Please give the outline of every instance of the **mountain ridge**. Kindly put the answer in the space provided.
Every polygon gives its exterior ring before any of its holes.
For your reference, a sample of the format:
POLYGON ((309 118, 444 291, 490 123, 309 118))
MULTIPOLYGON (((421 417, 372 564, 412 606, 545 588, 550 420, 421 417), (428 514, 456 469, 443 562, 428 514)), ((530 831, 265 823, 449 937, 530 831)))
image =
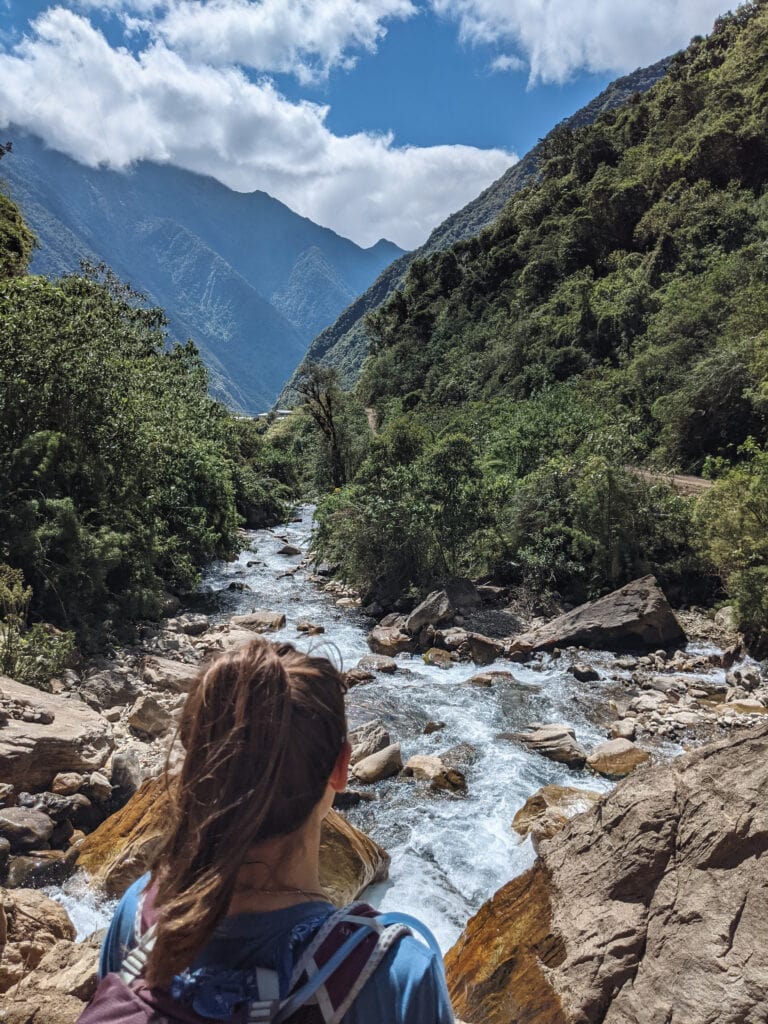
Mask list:
POLYGON ((195 341, 211 371, 213 393, 238 411, 253 413, 269 407, 313 336, 331 321, 402 250, 384 238, 367 249, 299 215, 263 191, 237 193, 212 178, 166 165, 142 162, 125 172, 83 166, 23 130, 11 129, 14 151, 3 163, 2 176, 40 242, 31 270, 54 277, 77 270, 81 259, 106 264, 168 313, 172 338, 195 341))

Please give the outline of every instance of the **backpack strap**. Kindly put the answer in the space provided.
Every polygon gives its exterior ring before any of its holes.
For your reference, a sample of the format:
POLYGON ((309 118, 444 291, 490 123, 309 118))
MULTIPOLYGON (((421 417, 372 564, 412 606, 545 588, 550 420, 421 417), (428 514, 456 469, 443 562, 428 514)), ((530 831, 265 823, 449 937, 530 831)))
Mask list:
POLYGON ((127 954, 122 963, 119 973, 119 977, 127 986, 141 977, 146 966, 149 956, 153 949, 156 941, 157 925, 153 925, 142 934, 136 946, 127 954))

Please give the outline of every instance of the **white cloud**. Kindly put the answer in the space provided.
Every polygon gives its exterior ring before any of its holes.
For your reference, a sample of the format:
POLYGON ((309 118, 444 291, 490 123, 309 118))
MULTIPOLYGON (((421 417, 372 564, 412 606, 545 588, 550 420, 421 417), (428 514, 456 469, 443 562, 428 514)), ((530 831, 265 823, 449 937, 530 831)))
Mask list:
POLYGON ((512 43, 529 61, 531 81, 563 82, 579 70, 625 72, 653 62, 686 45, 692 36, 708 32, 717 16, 733 5, 728 0, 430 0, 435 12, 458 21, 461 37, 465 42, 487 44, 512 43))
POLYGON ((490 69, 495 72, 505 73, 508 72, 518 72, 524 70, 527 66, 524 60, 515 55, 507 54, 502 54, 491 60, 490 69))
POLYGON ((217 63, 233 63, 267 72, 294 72, 304 81, 326 76, 331 68, 351 64, 350 48, 373 52, 379 40, 385 33, 384 21, 411 17, 416 11, 411 0, 262 0, 256 3, 245 0, 210 0, 206 3, 176 0, 156 27, 157 31, 169 46, 196 60, 217 63))
POLYGON ((308 102, 290 103, 267 78, 252 82, 240 69, 191 62, 159 40, 137 54, 113 46, 83 17, 61 7, 44 12, 33 25, 33 32, 10 53, 0 53, 0 128, 15 123, 41 136, 51 146, 87 164, 124 168, 141 158, 165 162, 213 176, 239 191, 263 189, 298 212, 368 245, 384 235, 408 247, 419 244, 436 224, 476 195, 512 163, 515 157, 498 149, 482 150, 464 146, 396 147, 392 136, 363 133, 343 137, 334 135, 325 124, 327 108, 308 102))

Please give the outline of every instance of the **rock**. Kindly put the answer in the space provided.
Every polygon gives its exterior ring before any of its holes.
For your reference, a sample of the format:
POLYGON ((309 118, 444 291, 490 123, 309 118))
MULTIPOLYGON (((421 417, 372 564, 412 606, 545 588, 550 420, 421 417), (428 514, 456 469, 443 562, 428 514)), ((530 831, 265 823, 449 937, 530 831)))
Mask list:
POLYGON ((528 1024, 642 1024, 678 1020, 687 1024, 733 1024, 764 1020, 768 996, 768 947, 765 942, 765 923, 768 912, 768 842, 764 795, 768 788, 768 725, 691 753, 621 783, 597 807, 571 820, 565 829, 541 846, 535 867, 502 888, 471 921, 446 959, 449 987, 457 1014, 471 1021, 495 1024, 524 1021, 528 1024))
POLYGON ((299 621, 296 626, 297 631, 309 635, 320 635, 325 633, 325 626, 318 624, 314 624, 306 620, 299 621))
POLYGON ((198 650, 209 656, 221 653, 225 653, 236 650, 254 640, 253 630, 237 627, 232 627, 228 622, 211 630, 201 636, 198 640, 196 645, 198 650))
POLYGON ((38 999, 46 995, 71 997, 79 1001, 81 1013, 85 1002, 89 1001, 95 992, 98 982, 98 959, 103 933, 97 933, 83 942, 59 941, 48 951, 34 972, 26 977, 19 988, 18 995, 29 1000, 38 999))
POLYGON ((613 739, 621 739, 634 740, 636 734, 637 724, 635 719, 631 718, 614 721, 610 727, 610 737, 613 739))
POLYGON ((96 710, 106 710, 113 707, 132 703, 136 698, 139 692, 139 679, 127 669, 117 667, 112 669, 95 672, 81 681, 78 687, 78 694, 83 701, 96 710))
POLYGON ((759 670, 755 667, 746 666, 742 666, 729 671, 726 677, 726 683, 730 686, 740 687, 749 693, 761 687, 762 681, 759 670))
MULTIPOLYGON (((63 796, 47 792, 34 794, 23 793, 19 794, 19 803, 21 808, 41 813, 49 817, 53 822, 60 823, 69 821, 74 824, 88 826, 95 823, 91 802, 83 792, 67 796, 63 796)), ((40 849, 45 848, 45 844, 41 843, 40 849)))
POLYGON ((353 668, 343 674, 348 687, 352 687, 373 681, 375 678, 374 674, 358 668, 353 668))
POLYGON ((458 651, 466 645, 468 651, 469 639, 469 633, 464 629, 460 627, 452 627, 445 630, 439 630, 435 633, 434 642, 437 645, 441 645, 450 651, 458 651))
POLYGON ((446 727, 446 723, 441 721, 428 721, 424 727, 423 732, 424 735, 429 735, 435 732, 440 731, 446 727))
POLYGON ((519 650, 546 650, 554 647, 577 646, 610 650, 652 650, 685 642, 686 637, 655 577, 647 575, 598 600, 583 605, 517 638, 513 646, 519 650))
POLYGON ((364 724, 349 733, 349 741, 352 748, 350 763, 353 766, 362 760, 390 746, 392 740, 382 721, 377 719, 364 724))
POLYGON ((250 586, 246 583, 242 581, 231 581, 228 585, 227 590, 235 592, 241 592, 250 591, 250 586))
POLYGON ((405 631, 413 635, 418 634, 423 627, 428 625, 435 626, 452 621, 456 610, 445 590, 431 592, 425 600, 412 611, 405 622, 405 631))
POLYGON ((398 627, 388 627, 375 626, 366 640, 373 653, 392 657, 399 653, 416 651, 416 641, 406 633, 401 631, 398 627))
POLYGON ((332 810, 323 822, 320 853, 320 877, 321 885, 331 901, 338 906, 344 906, 355 900, 372 883, 386 879, 389 868, 390 858, 386 851, 365 834, 350 824, 343 816, 332 810))
POLYGON ((525 837, 530 834, 536 849, 541 840, 550 838, 562 829, 572 817, 587 810, 600 798, 600 794, 586 789, 553 785, 541 787, 517 812, 512 822, 512 827, 520 836, 525 837))
POLYGON ((389 778, 399 773, 403 766, 400 747, 400 743, 395 743, 359 761, 352 769, 352 775, 361 782, 372 783, 389 778))
POLYGON ((489 672, 479 673, 466 680, 466 685, 474 686, 482 688, 490 688, 497 684, 501 683, 523 685, 512 673, 504 671, 495 671, 489 672))
POLYGON ((196 637, 206 632, 210 627, 210 621, 207 615, 199 613, 186 613, 176 620, 182 632, 186 635, 196 637))
MULTIPOLYGON (((5 942, 0 941, 0 994, 4 993, 21 982, 23 977, 38 966, 47 952, 61 939, 75 940, 75 928, 62 906, 38 891, 25 889, 17 889, 12 891, 0 890, 2 909, 0 915, 5 921, 5 942)), ((0 928, 0 940, 4 937, 0 928)))
POLYGON ((423 657, 425 664, 434 666, 444 670, 450 669, 454 664, 448 651, 433 647, 428 650, 423 657))
POLYGON ((587 757, 587 753, 576 740, 574 730, 569 726, 561 724, 541 725, 527 733, 518 733, 508 737, 522 743, 531 750, 553 761, 565 764, 570 768, 576 769, 584 767, 587 757))
MULTIPOLYGON (((4 838, 0 838, 0 878, 4 876, 10 856, 11 847, 10 846, 10 842, 4 838)), ((0 954, 1 956, 2 942, 2 922, 0 922, 0 954)))
POLYGON ((335 606, 344 609, 353 609, 359 607, 359 600, 351 597, 342 597, 335 602, 335 606))
POLYGON ((277 552, 278 554, 290 557, 297 556, 302 554, 302 550, 294 545, 287 543, 279 548, 277 552))
POLYGON ((472 765, 478 760, 479 755, 477 749, 469 743, 460 743, 445 751, 439 755, 444 764, 451 768, 463 770, 472 765))
POLYGON ((580 682, 587 682, 598 681, 600 677, 599 673, 592 667, 585 663, 577 663, 569 666, 569 672, 580 682))
POLYGON ((457 792, 466 792, 466 781, 462 772, 445 764, 440 757, 433 755, 415 755, 409 759, 402 771, 403 776, 412 777, 417 780, 430 782, 429 789, 434 792, 440 791, 457 792))
POLYGON ((480 634, 474 633, 469 633, 468 638, 470 655, 473 662, 478 665, 483 666, 490 664, 505 654, 505 646, 502 642, 480 634))
POLYGON ((650 758, 649 753, 639 748, 629 740, 624 738, 618 738, 607 741, 595 748, 587 758, 587 767, 608 779, 619 779, 629 774, 642 764, 646 763, 650 758))
POLYGON ((127 802, 141 785, 142 777, 139 759, 136 751, 130 748, 116 752, 112 759, 110 780, 113 792, 113 798, 121 805, 127 802))
POLYGON ((30 722, 11 717, 6 725, 0 729, 0 777, 4 783, 31 788, 41 788, 49 785, 58 773, 71 771, 86 772, 99 768, 106 762, 113 747, 112 729, 103 717, 79 701, 46 693, 0 676, 0 700, 4 697, 20 707, 35 707, 44 720, 30 722))
POLYGON ((163 617, 168 618, 176 614, 179 610, 181 606, 181 601, 177 596, 166 592, 163 596, 162 611, 163 617))
POLYGON ((377 672, 387 674, 394 674, 398 669, 398 665, 394 658, 383 655, 365 655, 357 662, 357 669, 367 672, 377 672))
POLYGON ((152 656, 145 659, 142 673, 144 681, 150 685, 160 689, 178 693, 184 693, 188 692, 196 680, 200 672, 199 666, 156 656, 152 656))
POLYGON ((400 613, 390 613, 385 615, 378 624, 383 627, 397 627, 404 630, 404 628, 408 617, 400 613))
POLYGON ((58 773, 54 778, 51 787, 52 793, 65 796, 76 794, 82 787, 85 779, 82 774, 74 772, 58 773))
POLYGON ((55 850, 42 851, 11 857, 5 884, 10 888, 37 888, 41 886, 54 884, 59 885, 74 872, 78 851, 71 849, 66 852, 55 850))
POLYGON ((714 713, 720 716, 731 714, 736 715, 764 715, 768 714, 768 709, 760 702, 756 700, 746 699, 718 705, 713 708, 714 713))
POLYGON ((163 735, 170 730, 173 724, 173 718, 165 708, 161 706, 152 695, 143 695, 135 702, 128 716, 128 724, 135 730, 146 735, 152 739, 163 735))
POLYGON ((5 807, 13 806, 15 802, 15 787, 9 783, 0 783, 0 808, 5 807))
POLYGON ((737 614, 735 608, 731 606, 724 606, 715 613, 714 622, 721 628, 729 632, 734 633, 738 631, 738 623, 737 614))
POLYGON ((11 852, 15 853, 38 849, 46 849, 54 830, 54 824, 50 817, 41 811, 20 807, 12 807, 0 810, 0 838, 6 838, 10 844, 11 852))
MULTIPOLYGON (((168 818, 167 797, 164 780, 156 777, 144 783, 126 806, 106 820, 97 830, 84 839, 79 849, 78 867, 85 869, 109 896, 118 896, 148 869, 162 841, 168 818)), ((390 857, 374 842, 332 810, 323 823, 320 870, 321 882, 332 900, 344 904, 353 901, 366 886, 386 877, 390 857)))
POLYGON ((93 772, 88 778, 85 785, 85 789, 87 793, 92 799, 98 803, 102 803, 111 799, 112 793, 112 786, 106 777, 102 774, 98 772, 93 772))
POLYGON ((332 576, 338 567, 334 566, 330 563, 324 562, 316 566, 315 571, 316 575, 322 577, 327 578, 332 576))
POLYGON ((286 624, 286 617, 284 613, 260 609, 254 609, 248 614, 233 616, 230 621, 233 625, 256 632, 268 632, 282 630, 286 624))

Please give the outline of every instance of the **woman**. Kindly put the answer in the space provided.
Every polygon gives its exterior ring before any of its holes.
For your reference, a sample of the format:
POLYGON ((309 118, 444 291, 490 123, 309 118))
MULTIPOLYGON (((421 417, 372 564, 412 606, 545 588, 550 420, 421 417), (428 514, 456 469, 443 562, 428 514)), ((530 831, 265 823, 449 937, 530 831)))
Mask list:
MULTIPOLYGON (((102 948, 101 975, 119 971, 127 952, 138 946, 143 955, 137 971, 148 989, 164 991, 184 1011, 212 1020, 240 1020, 243 1006, 265 994, 254 991, 276 972, 281 1001, 297 988, 296 963, 303 983, 312 975, 302 969, 302 957, 323 925, 330 929, 334 910, 322 891, 319 875, 320 828, 336 794, 346 787, 350 750, 346 737, 343 678, 326 658, 303 655, 288 644, 277 645, 259 639, 216 661, 200 677, 185 703, 179 730, 186 760, 172 787, 168 836, 152 871, 128 890, 118 907, 102 948), (154 923, 152 943, 138 941, 143 926, 154 923)), ((366 981, 361 967, 344 983, 344 967, 335 980, 360 990, 341 993, 334 1010, 317 997, 288 1019, 292 1021, 341 1020, 346 1024, 451 1024, 453 1019, 440 957, 412 935, 398 936, 366 981)), ((376 933, 363 926, 368 947, 377 945, 376 933)), ((342 938, 359 927, 347 925, 342 938)))

